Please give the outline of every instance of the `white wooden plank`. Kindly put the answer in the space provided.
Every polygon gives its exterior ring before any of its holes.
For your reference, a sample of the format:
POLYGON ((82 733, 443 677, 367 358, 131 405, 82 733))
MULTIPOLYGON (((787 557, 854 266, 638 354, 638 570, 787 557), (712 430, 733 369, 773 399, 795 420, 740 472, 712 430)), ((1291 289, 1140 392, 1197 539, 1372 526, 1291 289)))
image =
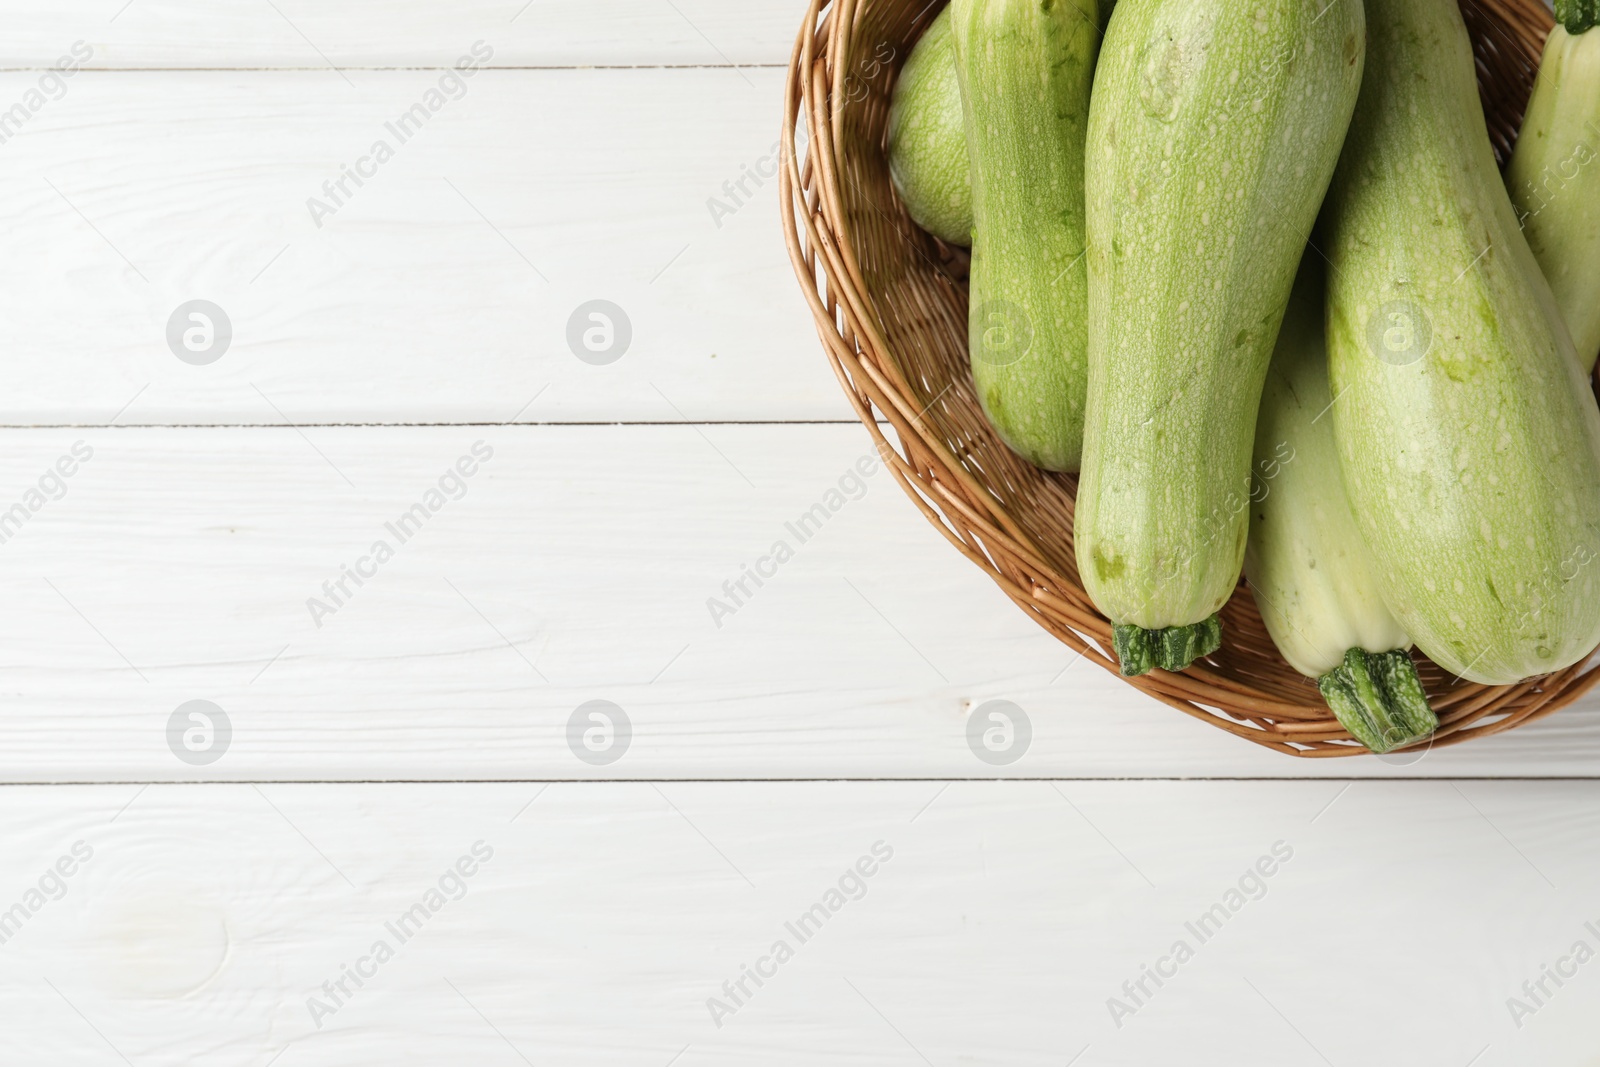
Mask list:
POLYGON ((460 0, 448 4, 411 0, 357 0, 321 5, 305 0, 278 0, 264 4, 184 0, 70 0, 43 5, 7 0, 0 8, 8 33, 0 51, 0 66, 48 67, 78 39, 94 48, 90 67, 129 68, 168 67, 387 67, 448 66, 477 39, 494 47, 494 62, 501 65, 706 64, 785 63, 803 12, 796 5, 770 0, 460 0))
POLYGON ((1151 701, 1054 642, 927 526, 884 471, 856 477, 868 440, 859 427, 830 425, 16 430, 0 432, 0 516, 81 439, 94 455, 0 550, 0 575, 9 608, 0 618, 0 780, 871 777, 1594 774, 1600 758, 1600 700, 1505 737, 1402 761, 1300 761, 1254 748, 1151 701), (213 764, 188 766, 168 746, 168 718, 189 700, 215 701, 232 720, 232 746, 213 764), (1017 703, 1031 720, 1031 745, 1008 765, 982 762, 965 739, 972 708, 1000 698, 1017 703), (593 767, 567 746, 569 717, 592 699, 617 703, 632 721, 632 742, 617 762, 593 767), (494 455, 404 543, 390 527, 481 441, 494 455), (769 556, 769 578, 736 598, 723 587, 769 556), (358 563, 374 576, 337 594, 322 588, 358 563), (394 558, 360 563, 383 540, 394 558), (806 513, 826 515, 799 536, 795 526, 806 513))
MULTIPOLYGON (((0 313, 8 356, 0 370, 0 422, 16 425, 367 422, 631 421, 849 419, 850 412, 823 357, 777 230, 776 191, 776 149, 780 72, 716 70, 480 71, 402 142, 396 122, 438 85, 437 72, 357 72, 355 88, 311 71, 83 73, 0 147, 0 191, 11 206, 8 239, 0 258, 0 313), (231 345, 206 366, 183 361, 168 347, 168 326, 181 306, 200 298, 220 306, 232 325, 231 345), (608 366, 582 361, 567 340, 579 306, 598 298, 618 305, 632 328, 627 350, 608 366), (376 176, 330 193, 323 187, 358 165, 376 176), (395 154, 379 166, 374 146, 382 140, 395 154), (738 210, 711 212, 713 198, 738 210)), ((26 92, 31 74, 0 75, 0 101, 26 92)))
POLYGON ((1395 1063, 1580 1065, 1592 1062, 1593 961, 1515 1020, 1507 1002, 1570 952, 1582 940, 1593 954, 1600 798, 1593 783, 1270 783, 839 783, 346 786, 10 788, 0 795, 0 833, 9 862, 1 899, 10 908, 78 841, 93 854, 4 943, 0 964, 8 1059, 18 1063, 263 1064, 814 1064, 1248 1064, 1395 1063), (421 901, 472 847, 491 851, 402 945, 387 925, 421 901), (707 1003, 781 939, 794 952, 717 1027, 707 1003), (382 940, 399 948, 327 1015, 307 1002, 382 940), (1108 1002, 1158 963, 1169 976, 1117 1023, 1108 1002), (872 847, 893 853, 846 887, 832 911, 827 895, 872 847), (828 918, 803 943, 785 926, 819 902, 828 918), (1181 940, 1193 951, 1179 967, 1160 963, 1181 940), (1210 912, 1205 940, 1189 928, 1210 912))

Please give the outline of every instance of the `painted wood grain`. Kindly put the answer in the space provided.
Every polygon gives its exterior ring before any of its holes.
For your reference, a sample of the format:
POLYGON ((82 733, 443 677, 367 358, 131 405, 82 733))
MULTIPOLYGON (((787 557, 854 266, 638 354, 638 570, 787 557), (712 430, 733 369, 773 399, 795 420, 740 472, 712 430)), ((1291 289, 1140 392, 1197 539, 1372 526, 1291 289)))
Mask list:
POLYGON ((1401 760, 1298 761, 1253 748, 1149 700, 1053 641, 929 528, 873 459, 859 426, 619 426, 18 430, 0 432, 0 566, 8 609, 1 617, 0 780, 631 778, 1593 774, 1600 754, 1600 702, 1591 701, 1506 738, 1401 760), (175 710, 196 699, 224 709, 233 733, 220 760, 182 763, 166 732, 175 710), (625 749, 587 709, 588 701, 611 701, 632 725, 625 749), (984 704, 1013 701, 1032 731, 1009 733, 984 704))
POLYGON ((0 793, 8 933, 0 954, 7 1057, 16 1062, 251 1065, 498 1063, 628 1064, 1006 1064, 1010 1065, 1422 1063, 1567 1066, 1591 1063, 1600 872, 1591 841, 1600 828, 1600 797, 1593 783, 831 783, 100 787, 10 788, 0 793))
MULTIPOLYGON (((0 191, 11 205, 7 244, 0 252, 0 421, 9 424, 197 424, 850 419, 851 414, 825 361, 778 233, 775 184, 780 72, 716 70, 478 71, 441 89, 437 71, 359 72, 356 86, 309 71, 80 73, 0 146, 0 191), (230 325, 229 338, 191 317, 190 301, 211 301, 230 325)), ((33 74, 0 74, 0 104, 31 92, 33 74)))
POLYGON ((336 81, 335 68, 449 66, 461 47, 483 38, 496 46, 495 63, 512 66, 676 64, 778 64, 786 61, 802 16, 802 6, 786 0, 462 0, 446 4, 415 0, 349 0, 335 4, 280 0, 260 4, 195 0, 65 0, 47 5, 9 1, 0 5, 0 19, 7 28, 0 64, 9 67, 48 67, 78 39, 95 48, 92 65, 113 68, 184 67, 264 67, 323 68, 336 81))
POLYGON ((799 14, 793 3, 663 0, 269 3, 68 0, 50 6, 2 4, 0 99, 0 185, 13 209, 0 264, 0 424, 53 428, 0 430, 0 782, 116 779, 180 784, 0 787, 0 997, 6 1062, 173 1064, 889 1064, 1592 1063, 1596 784, 1588 781, 930 781, 1007 777, 1593 775, 1600 757, 1600 699, 1498 740, 1410 759, 1305 763, 1254 750, 1143 698, 1054 644, 924 525, 849 425, 709 425, 848 418, 780 249, 770 169, 781 71, 799 14), (220 359, 181 361, 166 337, 203 323, 175 312, 194 299, 221 306, 233 333, 220 359), (568 328, 606 348, 618 320, 573 314, 595 299, 622 309, 631 338, 615 363, 574 353, 568 328), (977 740, 997 701, 1011 702, 998 753, 977 740), (674 425, 325 426, 329 423, 506 423, 678 423, 674 425), (620 780, 383 785, 379 778, 620 780), (83 72, 60 82, 43 73, 81 40, 83 72), (470 80, 412 67, 451 67, 480 43, 470 80), (665 781, 848 777, 904 781, 665 781))

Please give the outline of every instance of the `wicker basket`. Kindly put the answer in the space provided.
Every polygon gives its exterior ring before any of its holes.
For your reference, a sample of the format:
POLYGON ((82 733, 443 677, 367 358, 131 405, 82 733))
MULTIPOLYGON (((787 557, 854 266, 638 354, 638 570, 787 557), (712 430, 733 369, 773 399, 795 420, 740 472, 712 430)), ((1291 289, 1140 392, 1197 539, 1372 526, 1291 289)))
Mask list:
MULTIPOLYGON (((942 4, 925 0, 811 0, 789 67, 786 89, 780 198, 788 248, 834 369, 858 415, 914 503, 941 533, 1043 627, 1100 667, 1118 673, 1108 652, 1110 628, 1081 587, 1073 550, 1074 477, 1042 472, 1011 453, 992 432, 979 406, 968 369, 966 252, 944 245, 915 226, 892 190, 884 150, 889 97, 899 65, 942 4)), ((1223 610, 1224 644, 1216 654, 1178 674, 1155 670, 1128 683, 1190 716, 1269 748, 1304 757, 1365 754, 1324 705, 1315 686, 1279 658, 1250 595, 1234 595, 1223 610)), ((1503 163, 1515 138, 1552 17, 1540 0, 1460 0, 1476 53, 1481 92, 1495 149, 1503 163)), ((1461 682, 1419 656, 1418 669, 1442 724, 1430 745, 1450 744, 1529 723, 1574 701, 1600 679, 1600 667, 1586 671, 1582 664, 1553 675, 1501 688, 1461 682)))

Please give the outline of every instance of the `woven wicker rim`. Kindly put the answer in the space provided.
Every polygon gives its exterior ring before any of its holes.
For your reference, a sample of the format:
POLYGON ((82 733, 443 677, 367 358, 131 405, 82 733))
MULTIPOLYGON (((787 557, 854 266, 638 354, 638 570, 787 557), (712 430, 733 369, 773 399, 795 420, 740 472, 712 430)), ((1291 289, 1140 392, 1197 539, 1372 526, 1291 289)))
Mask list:
MULTIPOLYGON (((884 150, 889 95, 900 63, 942 5, 939 0, 811 0, 789 64, 782 135, 781 214, 789 252, 835 374, 894 477, 930 523, 1034 620, 1084 658, 1121 677, 1109 649, 1110 626, 1082 590, 1072 548, 1074 477, 1041 472, 1012 454, 992 433, 977 402, 967 365, 965 251, 943 245, 912 223, 891 188, 884 150)), ((1234 595, 1223 611, 1224 643, 1219 652, 1178 675, 1157 670, 1127 683, 1192 717, 1276 751, 1309 758, 1366 754, 1334 718, 1313 685, 1278 656, 1250 595, 1234 595)), ((1504 162, 1516 137, 1552 17, 1539 0, 1461 0, 1462 13, 1472 37, 1484 107, 1496 153, 1504 162)), ((1488 686, 1457 680, 1418 654, 1418 669, 1442 724, 1427 746, 1447 745, 1529 724, 1573 702, 1600 680, 1600 668, 1576 667, 1509 686, 1488 686)))

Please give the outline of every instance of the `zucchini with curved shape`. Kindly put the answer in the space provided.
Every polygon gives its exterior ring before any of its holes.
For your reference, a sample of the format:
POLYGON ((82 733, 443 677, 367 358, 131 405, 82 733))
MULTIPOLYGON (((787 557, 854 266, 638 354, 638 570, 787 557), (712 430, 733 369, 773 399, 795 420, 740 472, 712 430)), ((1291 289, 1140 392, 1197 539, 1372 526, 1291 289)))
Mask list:
POLYGON ((1284 658, 1298 671, 1313 679, 1340 723, 1370 750, 1381 753, 1430 735, 1438 726, 1408 653, 1411 641, 1384 602, 1379 581, 1344 491, 1332 418, 1335 403, 1329 388, 1324 333, 1324 272, 1320 252, 1306 251, 1266 378, 1255 437, 1255 478, 1244 570, 1267 630, 1284 658))
POLYGON ((992 426, 1011 449, 1038 467, 1071 472, 1080 466, 1087 376, 1087 282, 1084 261, 1084 149, 1091 86, 1100 37, 1097 0, 953 0, 952 19, 972 185, 974 215, 969 314, 970 357, 976 391, 992 426))
POLYGON ((1447 671, 1476 683, 1507 684, 1563 669, 1585 658, 1600 642, 1600 416, 1552 293, 1521 233, 1490 147, 1477 90, 1472 49, 1455 0, 1385 0, 1369 7, 1371 48, 1357 114, 1324 211, 1321 247, 1330 255, 1327 331, 1336 438, 1348 497, 1376 567, 1387 604, 1418 646, 1447 671))
POLYGON ((913 221, 948 244, 970 246, 973 223, 972 196, 961 98, 955 61, 949 6, 932 21, 911 51, 895 82, 888 119, 888 159, 891 178, 913 221))
POLYGON ((1221 641, 1216 613, 1237 586, 1247 535, 1252 447, 1263 382, 1297 267, 1339 153, 1361 81, 1365 43, 1363 6, 1354 0, 1312 3, 1301 0, 1120 0, 1110 21, 1095 82, 1088 150, 1090 368, 1085 453, 1075 524, 1077 562, 1085 589, 1114 626, 1113 641, 1123 674, 1182 669, 1221 641))
POLYGON ((1546 42, 1540 69, 1505 179, 1526 238, 1554 293, 1584 370, 1591 372, 1600 353, 1600 33, 1591 32, 1600 14, 1597 0, 1555 0, 1557 23, 1546 42))

